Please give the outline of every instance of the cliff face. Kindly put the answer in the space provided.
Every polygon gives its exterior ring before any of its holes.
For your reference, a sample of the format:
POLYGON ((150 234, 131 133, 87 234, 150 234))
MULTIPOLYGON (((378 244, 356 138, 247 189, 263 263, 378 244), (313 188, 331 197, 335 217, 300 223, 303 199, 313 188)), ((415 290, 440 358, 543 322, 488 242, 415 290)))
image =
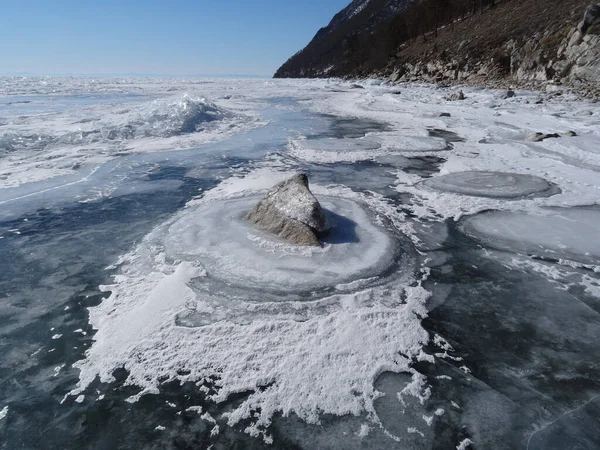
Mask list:
POLYGON ((487 84, 526 84, 533 85, 550 81, 581 86, 585 94, 594 97, 600 96, 600 6, 580 0, 488 0, 486 5, 477 9, 468 6, 485 3, 463 0, 422 0, 418 2, 395 2, 395 10, 381 9, 385 3, 373 1, 367 3, 355 1, 349 6, 364 7, 355 17, 366 11, 361 28, 349 27, 343 37, 335 33, 352 22, 352 18, 341 22, 329 32, 320 31, 305 49, 293 57, 277 72, 276 76, 301 77, 335 76, 388 78, 391 82, 406 81, 453 82, 487 84), (328 48, 328 52, 314 51, 319 49, 328 48))

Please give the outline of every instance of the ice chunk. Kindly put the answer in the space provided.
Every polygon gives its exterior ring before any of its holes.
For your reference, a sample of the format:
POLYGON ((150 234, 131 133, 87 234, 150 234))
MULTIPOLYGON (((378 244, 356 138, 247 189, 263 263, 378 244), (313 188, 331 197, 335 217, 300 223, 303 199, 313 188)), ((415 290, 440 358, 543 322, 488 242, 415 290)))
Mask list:
POLYGON ((439 190, 473 196, 507 199, 521 199, 526 197, 549 196, 561 192, 556 186, 541 178, 534 176, 514 173, 479 171, 468 171, 464 172, 455 172, 435 177, 424 181, 423 184, 428 187, 439 190))

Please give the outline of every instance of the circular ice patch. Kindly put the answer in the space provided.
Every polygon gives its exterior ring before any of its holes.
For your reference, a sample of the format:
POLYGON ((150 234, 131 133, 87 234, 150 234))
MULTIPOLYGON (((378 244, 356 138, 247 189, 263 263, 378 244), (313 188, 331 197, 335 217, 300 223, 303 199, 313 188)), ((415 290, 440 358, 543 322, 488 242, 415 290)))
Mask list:
MULTIPOLYGON (((189 209, 167 228, 161 238, 166 256, 174 260, 199 262, 206 270, 208 279, 219 284, 210 289, 237 289, 242 296, 252 290, 272 294, 283 300, 289 294, 313 292, 326 288, 343 289, 343 284, 381 276, 398 260, 397 240, 391 232, 374 223, 373 215, 356 202, 338 198, 320 198, 321 204, 336 225, 323 240, 323 247, 296 247, 257 229, 242 218, 260 198, 256 197, 243 198, 206 202, 189 209)), ((204 279, 201 285, 208 285, 204 279)))
POLYGON ((539 214, 519 212, 499 211, 493 211, 482 213, 466 218, 461 225, 462 231, 486 245, 505 250, 558 259, 567 259, 589 264, 600 264, 600 209, 594 208, 551 208, 539 214))
POLYGON ((529 197, 546 196, 553 195, 561 191, 555 185, 539 177, 528 175, 512 173, 480 171, 453 172, 423 181, 424 186, 438 190, 472 196, 486 197, 504 199, 517 199, 529 197))

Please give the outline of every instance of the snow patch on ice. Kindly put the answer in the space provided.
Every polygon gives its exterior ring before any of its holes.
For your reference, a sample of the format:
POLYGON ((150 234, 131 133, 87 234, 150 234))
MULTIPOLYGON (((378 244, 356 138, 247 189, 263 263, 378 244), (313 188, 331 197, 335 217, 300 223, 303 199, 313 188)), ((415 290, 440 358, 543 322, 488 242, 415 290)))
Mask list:
POLYGON ((372 427, 365 423, 366 424, 362 424, 358 432, 357 431, 357 436, 362 439, 363 438, 367 437, 370 434, 372 427))
POLYGON ((467 450, 473 443, 470 439, 466 438, 455 448, 458 450, 467 450))

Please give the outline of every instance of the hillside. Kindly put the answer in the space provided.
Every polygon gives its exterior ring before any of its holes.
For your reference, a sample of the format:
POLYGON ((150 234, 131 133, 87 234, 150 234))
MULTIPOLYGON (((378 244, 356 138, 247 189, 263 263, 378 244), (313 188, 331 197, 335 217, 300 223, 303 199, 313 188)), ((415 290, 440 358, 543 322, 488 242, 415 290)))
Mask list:
POLYGON ((368 36, 377 31, 377 29, 391 19, 412 0, 353 0, 348 6, 334 16, 327 26, 319 30, 308 45, 289 59, 277 72, 275 77, 287 78, 336 76, 348 72, 351 68, 344 64, 344 58, 349 49, 358 49, 359 43, 363 36, 368 36))
POLYGON ((419 2, 402 1, 394 3, 396 10, 392 12, 384 6, 390 2, 372 0, 361 12, 326 34, 320 31, 306 48, 292 57, 276 72, 275 77, 321 77, 330 76, 353 77, 388 77, 392 81, 421 81, 475 83, 533 84, 551 81, 583 86, 586 94, 597 97, 600 78, 600 6, 589 7, 590 3, 584 0, 501 0, 423 0, 419 2))

